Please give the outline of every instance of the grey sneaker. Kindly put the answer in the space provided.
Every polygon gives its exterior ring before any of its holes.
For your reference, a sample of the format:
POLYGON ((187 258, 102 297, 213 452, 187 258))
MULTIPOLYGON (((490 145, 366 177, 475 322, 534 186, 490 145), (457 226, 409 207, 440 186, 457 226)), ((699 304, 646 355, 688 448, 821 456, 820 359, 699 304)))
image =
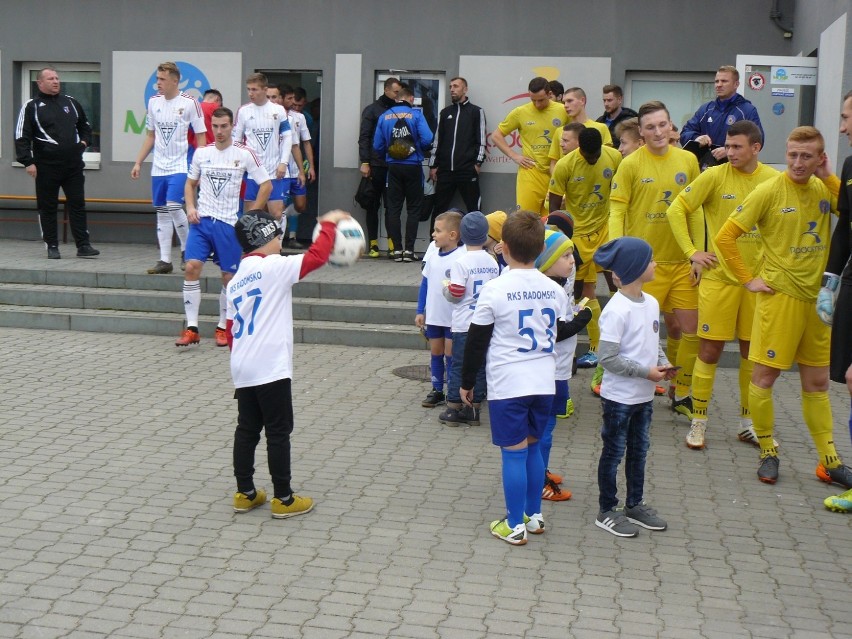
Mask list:
POLYGON ((758 478, 761 482, 772 484, 776 483, 779 473, 779 460, 777 456, 770 455, 762 459, 757 472, 758 478))
POLYGON ((643 501, 639 504, 633 507, 626 507, 624 512, 629 521, 649 530, 658 531, 667 529, 667 523, 658 516, 656 511, 643 501))
POLYGON ((599 513, 595 521, 595 525, 619 537, 635 537, 638 533, 638 527, 634 524, 630 522, 621 509, 614 509, 609 511, 599 513))
POLYGON ((399 263, 403 262, 403 252, 398 250, 395 250, 389 253, 390 260, 391 259, 395 262, 399 263))
POLYGON ((147 270, 147 274, 168 274, 173 272, 173 266, 171 263, 160 260, 153 267, 147 270))
POLYGON ((447 405, 449 406, 439 415, 439 421, 451 427, 455 427, 461 424, 466 424, 467 420, 464 411, 464 407, 458 408, 447 405))

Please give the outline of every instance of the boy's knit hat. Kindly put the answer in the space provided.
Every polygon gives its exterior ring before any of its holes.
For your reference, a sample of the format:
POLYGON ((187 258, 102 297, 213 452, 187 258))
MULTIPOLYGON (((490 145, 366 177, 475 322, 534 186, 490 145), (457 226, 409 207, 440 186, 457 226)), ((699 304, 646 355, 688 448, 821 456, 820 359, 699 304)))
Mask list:
POLYGON ((545 230, 544 250, 536 259, 535 264, 536 268, 543 273, 550 269, 562 255, 569 252, 573 253, 574 246, 572 241, 564 234, 558 231, 549 230, 545 230))
POLYGON ((485 216, 488 222, 488 235, 497 242, 502 242, 502 228, 507 218, 507 214, 503 211, 497 210, 485 216))
POLYGON ((484 245, 487 241, 489 229, 489 223, 485 216, 479 211, 471 211, 462 218, 460 225, 460 234, 461 240, 465 245, 480 246, 484 245))
POLYGON ((283 232, 276 220, 267 212, 260 210, 253 210, 245 213, 238 219, 234 227, 236 237, 244 253, 248 253, 267 244, 283 232))
POLYGON ((652 259, 652 247, 645 241, 636 237, 624 236, 606 243, 595 252, 594 261, 604 269, 613 271, 618 277, 623 285, 630 284, 639 278, 648 266, 652 259))
POLYGON ((558 210, 550 213, 546 221, 546 225, 554 227, 565 235, 570 239, 573 237, 574 225, 573 217, 566 211, 562 210, 558 210))

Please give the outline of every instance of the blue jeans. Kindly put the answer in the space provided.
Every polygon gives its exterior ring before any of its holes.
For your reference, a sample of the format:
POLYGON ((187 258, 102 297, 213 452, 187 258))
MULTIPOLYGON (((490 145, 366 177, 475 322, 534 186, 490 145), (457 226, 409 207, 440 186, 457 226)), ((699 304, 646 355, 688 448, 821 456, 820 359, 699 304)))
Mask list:
MULTIPOLYGON (((452 365, 448 377, 448 384, 447 401, 453 403, 461 403, 460 393, 460 389, 465 346, 466 344, 467 332, 452 332, 452 350, 453 356, 452 365)), ((486 379, 485 366, 483 365, 477 373, 473 390, 474 394, 473 403, 481 403, 485 397, 486 387, 486 379)))
POLYGON ((601 431, 603 446, 598 468, 599 499, 600 511, 605 512, 612 510, 618 505, 617 490, 617 474, 618 468, 626 449, 625 468, 627 490, 626 507, 632 507, 643 501, 644 475, 647 452, 650 446, 650 428, 653 410, 652 402, 630 405, 623 404, 602 398, 603 423, 601 431))

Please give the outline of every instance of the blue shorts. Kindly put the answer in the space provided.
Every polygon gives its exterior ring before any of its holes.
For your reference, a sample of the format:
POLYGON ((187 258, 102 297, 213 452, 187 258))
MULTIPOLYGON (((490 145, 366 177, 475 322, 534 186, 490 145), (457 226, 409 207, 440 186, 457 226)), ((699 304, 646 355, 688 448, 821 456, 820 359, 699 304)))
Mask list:
POLYGON ((501 447, 513 446, 525 441, 529 436, 540 440, 544 433, 553 402, 553 395, 534 395, 500 400, 488 400, 492 438, 493 444, 501 447))
POLYGON ((187 178, 187 173, 177 173, 173 174, 160 176, 152 176, 152 198, 153 206, 158 207, 164 206, 169 202, 173 202, 184 203, 184 189, 187 178))
MULTIPOLYGON (((272 179, 272 190, 268 199, 270 201, 283 200, 286 193, 287 181, 286 177, 281 179, 272 179)), ((257 198, 259 186, 253 179, 245 178, 246 187, 244 195, 244 201, 255 201, 257 198)))
POLYGON ((567 401, 569 397, 569 385, 568 380, 555 380, 555 393, 552 404, 550 415, 555 417, 564 413, 567 401))
POLYGON ((429 339, 443 338, 448 339, 452 339, 452 333, 450 327, 438 326, 426 324, 425 329, 425 337, 429 339))
POLYGON ((203 262, 213 253, 213 260, 223 272, 235 273, 241 260, 242 250, 235 235, 234 227, 229 224, 210 217, 201 217, 199 224, 190 224, 185 250, 185 259, 203 262))
POLYGON ((307 192, 306 183, 300 185, 298 179, 294 178, 284 178, 288 183, 288 191, 291 197, 296 196, 305 196, 307 192))

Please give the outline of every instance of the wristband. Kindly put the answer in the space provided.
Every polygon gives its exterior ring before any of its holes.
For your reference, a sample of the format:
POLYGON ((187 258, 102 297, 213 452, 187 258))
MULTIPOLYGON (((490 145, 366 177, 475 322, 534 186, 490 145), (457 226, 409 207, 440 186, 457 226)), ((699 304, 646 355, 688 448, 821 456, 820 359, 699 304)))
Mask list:
POLYGON ((832 293, 837 291, 840 281, 840 277, 835 274, 831 273, 825 272, 822 278, 821 286, 831 291, 832 293))

